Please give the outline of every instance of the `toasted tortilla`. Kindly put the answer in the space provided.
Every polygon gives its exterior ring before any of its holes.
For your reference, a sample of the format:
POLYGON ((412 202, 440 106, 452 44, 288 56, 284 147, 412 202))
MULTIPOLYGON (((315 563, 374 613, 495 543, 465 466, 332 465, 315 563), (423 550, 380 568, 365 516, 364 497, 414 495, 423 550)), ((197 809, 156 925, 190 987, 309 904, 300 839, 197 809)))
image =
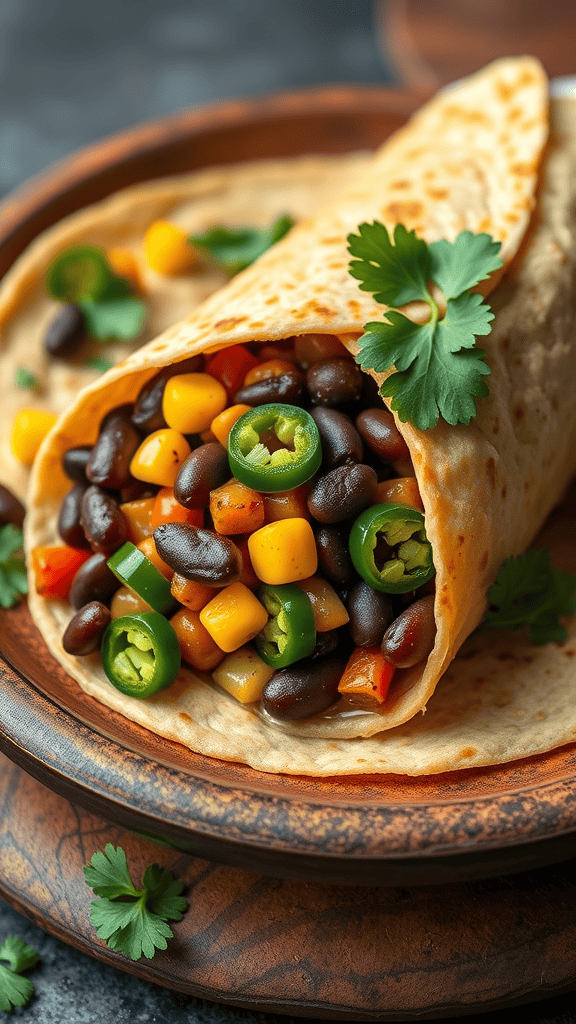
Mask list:
POLYGON ((565 685, 541 690, 557 666, 556 645, 511 656, 531 670, 511 672, 508 640, 483 640, 479 652, 457 660, 430 701, 439 680, 485 611, 487 589, 504 559, 525 549, 565 490, 576 465, 576 408, 572 399, 576 382, 576 314, 572 302, 575 270, 576 133, 553 137, 538 179, 537 206, 527 233, 547 129, 547 89, 540 65, 527 57, 498 62, 435 99, 386 145, 354 187, 311 222, 302 225, 201 308, 107 374, 99 386, 88 388, 47 438, 36 463, 31 486, 27 546, 57 542, 56 520, 59 503, 69 485, 59 468, 63 451, 80 441, 95 440, 101 416, 116 405, 133 400, 158 368, 189 356, 246 341, 265 341, 318 331, 339 334, 352 349, 364 323, 386 315, 347 273, 346 235, 363 221, 383 218, 391 228, 399 220, 429 240, 454 237, 460 230, 487 231, 500 241, 508 271, 491 297, 496 317, 491 335, 482 341, 491 369, 489 397, 478 403, 478 417, 468 426, 451 427, 442 422, 426 433, 398 423, 409 446, 424 505, 437 574, 435 648, 425 664, 397 674, 381 712, 343 715, 337 710, 304 722, 279 725, 256 715, 186 668, 170 688, 142 702, 125 697, 109 685, 97 657, 76 660, 63 652, 60 639, 71 613, 67 605, 41 600, 31 583, 30 608, 54 655, 89 694, 147 728, 205 754, 245 762, 262 770, 318 775, 388 772, 422 774, 526 756, 571 739, 576 725, 575 700, 565 700, 565 685), (555 701, 552 720, 542 709, 555 701), (430 705, 425 718, 413 717, 430 705))
POLYGON ((4 411, 0 427, 0 481, 24 499, 30 472, 10 452, 10 432, 15 413, 25 405, 60 414, 74 401, 79 391, 102 375, 85 364, 88 357, 101 355, 116 363, 190 312, 229 280, 216 266, 205 261, 190 273, 176 278, 157 274, 148 267, 143 250, 144 233, 155 220, 166 219, 190 233, 200 233, 216 224, 265 226, 286 212, 299 221, 312 215, 318 207, 363 172, 370 154, 358 153, 335 157, 325 156, 253 162, 148 182, 118 192, 106 200, 75 213, 41 234, 16 262, 0 283, 0 387, 4 411), (125 248, 136 257, 150 310, 142 335, 135 342, 106 344, 87 341, 75 357, 66 361, 48 356, 42 344, 46 328, 60 306, 46 292, 44 281, 49 262, 66 247, 84 244, 125 248), (41 385, 38 393, 16 387, 16 368, 25 367, 37 376, 41 385))

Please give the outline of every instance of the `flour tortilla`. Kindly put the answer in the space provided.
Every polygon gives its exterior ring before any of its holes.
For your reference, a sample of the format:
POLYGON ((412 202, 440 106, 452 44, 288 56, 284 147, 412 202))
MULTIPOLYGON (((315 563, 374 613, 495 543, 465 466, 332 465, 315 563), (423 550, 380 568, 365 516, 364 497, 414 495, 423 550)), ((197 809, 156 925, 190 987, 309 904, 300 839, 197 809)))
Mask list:
POLYGON ((14 414, 25 405, 60 414, 74 401, 79 391, 101 375, 84 364, 88 357, 101 354, 116 364, 134 350, 186 315, 229 280, 226 275, 206 261, 190 273, 176 278, 157 274, 148 267, 143 252, 144 233, 156 219, 166 219, 190 233, 199 233, 216 224, 265 226, 286 212, 298 220, 308 217, 323 203, 356 177, 365 167, 370 155, 360 153, 334 157, 326 156, 255 162, 209 170, 136 185, 66 218, 40 235, 19 258, 0 283, 0 389, 4 411, 0 426, 0 482, 8 486, 24 500, 30 471, 12 456, 9 441, 14 414), (48 297, 44 282, 46 270, 52 258, 68 246, 84 244, 127 248, 138 262, 150 311, 141 337, 131 343, 100 344, 88 341, 74 360, 53 359, 44 352, 43 339, 48 324, 61 305, 48 297), (14 382, 17 367, 29 369, 38 377, 42 388, 38 394, 18 388, 14 382))
MULTIPOLYGON (((566 699, 566 685, 542 686, 556 666, 554 644, 526 656, 522 643, 504 658, 496 640, 483 641, 479 653, 456 661, 437 692, 424 719, 413 717, 425 708, 444 670, 483 615, 487 590, 504 558, 524 550, 565 490, 576 462, 576 410, 574 406, 576 314, 571 303, 576 257, 574 210, 576 167, 575 137, 553 138, 541 173, 536 213, 521 252, 492 297, 496 317, 492 333, 483 344, 492 369, 489 398, 480 402, 476 419, 467 427, 442 424, 427 433, 400 424, 412 453, 437 570, 437 643, 426 664, 397 675, 382 713, 327 717, 281 726, 260 719, 217 688, 184 669, 171 688, 144 702, 127 699, 108 684, 97 658, 76 660, 63 653, 60 638, 71 613, 67 606, 41 600, 31 584, 31 612, 56 657, 87 692, 142 725, 201 752, 271 771, 318 775, 388 772, 422 774, 525 756, 573 738, 576 701, 566 699), (545 715, 551 701, 556 707, 552 719, 545 715)), ((113 406, 133 399, 161 365, 247 340, 272 340, 309 332, 339 333, 354 351, 354 337, 366 321, 384 314, 347 274, 346 234, 365 219, 401 220, 426 238, 453 237, 462 229, 485 230, 501 240, 506 263, 513 260, 525 232, 532 204, 539 158, 546 136, 546 88, 539 64, 527 58, 499 62, 434 100, 382 150, 355 188, 309 224, 305 224, 188 318, 106 375, 101 386, 87 389, 45 442, 33 473, 27 547, 55 542, 57 507, 68 485, 59 469, 62 452, 80 440, 94 440, 100 418, 113 406)))

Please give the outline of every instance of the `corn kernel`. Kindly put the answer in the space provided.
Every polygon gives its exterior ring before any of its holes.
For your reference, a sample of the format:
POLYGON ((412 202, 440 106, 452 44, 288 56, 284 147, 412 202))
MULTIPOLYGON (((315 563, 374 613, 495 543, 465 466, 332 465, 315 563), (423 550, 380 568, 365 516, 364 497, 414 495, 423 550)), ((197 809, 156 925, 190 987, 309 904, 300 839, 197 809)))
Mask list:
POLYGON ((135 478, 142 481, 159 485, 163 487, 173 487, 180 467, 185 458, 189 455, 191 450, 187 441, 178 431, 171 429, 163 429, 150 434, 142 443, 131 460, 130 471, 135 478))
POLYGON ((213 419, 224 409, 227 403, 227 393, 222 384, 215 378, 208 374, 198 373, 190 373, 175 376, 169 379, 165 388, 163 400, 163 415, 169 426, 183 434, 198 433, 209 429, 213 419))
POLYGON ((297 586, 307 595, 310 601, 314 617, 314 624, 317 631, 321 632, 336 629, 345 624, 349 621, 349 615, 344 605, 330 584, 321 577, 314 576, 297 582, 297 586))
POLYGON ((214 597, 214 589, 193 581, 190 581, 176 572, 172 578, 171 587, 171 592, 175 599, 192 611, 199 611, 214 597))
POLYGON ((308 578, 316 572, 318 563, 316 543, 310 522, 302 518, 289 518, 270 523, 254 533, 248 539, 248 547, 253 568, 259 578, 265 583, 276 585, 308 578))
POLYGON ((120 509, 128 522, 128 532, 127 539, 136 545, 147 537, 151 535, 153 531, 152 520, 152 513, 155 502, 155 498, 148 498, 146 499, 139 499, 121 504, 120 509))
POLYGON ((107 251, 106 256, 111 267, 116 274, 128 280, 129 282, 138 293, 144 291, 139 266, 133 254, 126 249, 120 248, 112 248, 107 251))
POLYGON ((251 410, 251 406, 242 404, 238 404, 226 408, 213 419, 210 426, 210 430, 221 444, 227 448, 229 434, 232 428, 239 418, 246 412, 251 410))
POLYGON ((231 695, 242 703, 253 703, 260 699, 264 687, 274 673, 274 668, 264 663, 254 649, 250 647, 243 647, 228 655, 212 673, 214 681, 231 695))
POLYGON ((395 503, 404 505, 424 511, 424 509, 417 482, 415 477, 399 477, 389 479, 378 484, 377 493, 377 502, 384 503, 395 503))
POLYGON ((268 614, 265 608, 250 590, 241 583, 237 582, 221 590, 217 594, 200 612, 200 620, 218 646, 227 653, 234 651, 245 644, 263 629, 268 619, 268 614))
POLYGON ((26 465, 31 466, 44 438, 56 422, 57 418, 54 414, 33 408, 24 408, 19 410, 14 418, 11 435, 10 444, 11 451, 15 458, 26 465))
POLYGON ((144 241, 144 250, 146 259, 151 269, 157 273, 167 276, 178 276, 190 270, 199 262, 197 255, 187 240, 186 234, 178 227, 165 221, 156 221, 147 230, 144 241))

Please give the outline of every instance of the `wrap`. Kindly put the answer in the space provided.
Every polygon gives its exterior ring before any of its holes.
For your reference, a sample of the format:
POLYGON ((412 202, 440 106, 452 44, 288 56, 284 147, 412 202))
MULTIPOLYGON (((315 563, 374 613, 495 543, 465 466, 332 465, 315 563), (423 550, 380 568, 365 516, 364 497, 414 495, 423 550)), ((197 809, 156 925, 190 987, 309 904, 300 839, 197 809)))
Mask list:
POLYGON ((572 300, 576 256, 574 211, 576 153, 573 139, 553 137, 537 182, 539 163, 546 137, 547 91, 540 65, 527 57, 498 62, 435 99, 385 145, 356 185, 313 220, 304 224, 199 309, 83 392, 46 439, 33 471, 26 547, 55 542, 58 504, 68 486, 60 467, 61 454, 73 445, 95 439, 101 417, 114 406, 131 401, 159 368, 194 354, 248 341, 266 341, 315 332, 338 334, 352 350, 365 322, 383 317, 385 310, 359 289, 347 271, 346 235, 364 221, 383 219, 390 228, 399 221, 427 240, 455 237, 461 230, 486 231, 500 241, 508 272, 491 297, 496 315, 491 335, 481 341, 491 368, 489 397, 478 402, 478 414, 469 426, 440 424, 426 432, 398 423, 410 450, 424 506, 437 574, 435 609, 437 631, 435 647, 425 663, 397 674, 381 713, 332 715, 280 726, 264 721, 188 670, 183 670, 171 688, 143 702, 124 697, 108 683, 97 658, 73 659, 64 653, 59 640, 71 613, 66 606, 40 599, 31 583, 31 612, 53 653, 87 692, 145 727, 205 754, 246 762, 267 771, 322 775, 392 771, 419 774, 516 758, 567 741, 574 733, 573 699, 566 719, 565 689, 552 688, 559 703, 551 726, 542 710, 542 683, 550 674, 555 645, 530 654, 530 669, 516 675, 497 652, 490 663, 492 641, 456 663, 424 719, 419 716, 463 641, 480 622, 486 606, 486 592, 504 558, 524 551, 566 488, 576 463, 575 346, 576 316, 572 300), (537 183, 537 207, 527 232, 537 183), (510 697, 511 678, 519 685, 510 697))

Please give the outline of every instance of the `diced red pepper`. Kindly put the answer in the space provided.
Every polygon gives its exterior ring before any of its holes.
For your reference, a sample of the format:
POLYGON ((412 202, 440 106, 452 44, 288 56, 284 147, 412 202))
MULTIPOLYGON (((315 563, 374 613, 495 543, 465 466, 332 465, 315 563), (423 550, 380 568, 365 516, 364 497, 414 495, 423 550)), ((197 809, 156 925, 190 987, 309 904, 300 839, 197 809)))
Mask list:
POLYGON ((77 572, 86 560, 94 553, 90 550, 82 550, 64 546, 42 546, 32 550, 32 561, 38 593, 48 599, 66 600, 74 578, 77 572))
POLYGON ((350 657, 338 688, 340 693, 368 696, 383 704, 396 668, 383 657, 380 647, 360 647, 355 649, 350 657))
POLYGON ((175 497, 173 488, 163 487, 157 494, 151 514, 151 522, 152 532, 160 525, 166 523, 184 523, 201 528, 204 524, 204 514, 202 509, 186 509, 179 503, 175 497))
POLYGON ((238 390, 242 387, 246 374, 258 364, 259 359, 242 345, 236 345, 219 351, 206 363, 205 372, 217 378, 227 390, 229 397, 233 397, 238 390))

